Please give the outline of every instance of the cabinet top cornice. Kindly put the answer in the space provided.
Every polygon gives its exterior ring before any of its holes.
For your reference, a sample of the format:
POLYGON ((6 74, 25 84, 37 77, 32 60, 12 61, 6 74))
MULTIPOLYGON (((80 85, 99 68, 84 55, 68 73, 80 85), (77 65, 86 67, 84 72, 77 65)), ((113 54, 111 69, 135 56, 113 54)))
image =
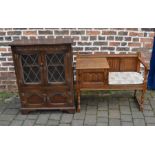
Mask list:
POLYGON ((68 38, 61 38, 47 39, 28 39, 16 40, 8 44, 11 46, 16 46, 20 45, 18 46, 33 45, 50 45, 65 44, 71 44, 73 43, 73 39, 70 37, 66 37, 68 38))

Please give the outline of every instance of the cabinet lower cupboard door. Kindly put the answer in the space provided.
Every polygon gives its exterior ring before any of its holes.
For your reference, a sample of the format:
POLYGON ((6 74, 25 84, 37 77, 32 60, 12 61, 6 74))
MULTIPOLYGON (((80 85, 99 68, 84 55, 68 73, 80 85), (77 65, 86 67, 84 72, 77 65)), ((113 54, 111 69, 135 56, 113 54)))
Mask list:
POLYGON ((25 92, 21 93, 22 105, 25 107, 41 107, 45 106, 46 102, 46 94, 44 92, 40 91, 28 91, 30 92, 25 92))
POLYGON ((63 106, 67 106, 67 97, 65 92, 63 93, 51 93, 53 94, 48 93, 47 98, 47 102, 48 106, 57 106, 58 107, 63 106))

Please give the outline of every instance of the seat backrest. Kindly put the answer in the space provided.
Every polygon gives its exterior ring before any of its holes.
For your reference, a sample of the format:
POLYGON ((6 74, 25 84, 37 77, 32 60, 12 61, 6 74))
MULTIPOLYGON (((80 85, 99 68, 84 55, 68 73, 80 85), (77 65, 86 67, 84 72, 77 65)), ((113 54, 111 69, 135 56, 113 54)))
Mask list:
POLYGON ((108 64, 109 62, 110 70, 108 71, 115 72, 130 72, 134 71, 139 72, 140 70, 140 63, 138 57, 142 56, 141 55, 140 53, 136 53, 120 54, 112 54, 114 53, 108 54, 103 52, 103 53, 87 54, 77 54, 77 59, 87 58, 92 57, 103 57, 107 58, 108 64))

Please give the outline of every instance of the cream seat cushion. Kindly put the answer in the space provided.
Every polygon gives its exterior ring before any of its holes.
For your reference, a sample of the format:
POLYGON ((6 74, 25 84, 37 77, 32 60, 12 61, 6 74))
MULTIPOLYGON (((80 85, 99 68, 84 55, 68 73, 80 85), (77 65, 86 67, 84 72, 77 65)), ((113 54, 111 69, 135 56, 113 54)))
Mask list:
POLYGON ((109 72, 109 84, 112 85, 127 84, 142 84, 144 79, 141 73, 135 72, 109 72))

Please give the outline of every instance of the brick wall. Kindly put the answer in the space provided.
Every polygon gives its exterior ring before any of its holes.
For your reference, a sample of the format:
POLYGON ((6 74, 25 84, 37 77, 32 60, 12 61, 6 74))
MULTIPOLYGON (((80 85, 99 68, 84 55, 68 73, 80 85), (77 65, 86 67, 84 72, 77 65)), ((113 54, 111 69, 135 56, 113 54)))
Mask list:
POLYGON ((0 91, 17 91, 16 80, 14 72, 14 66, 13 66, 11 50, 5 43, 15 40, 22 39, 22 38, 26 39, 35 38, 47 38, 62 37, 66 37, 70 36, 74 38, 73 50, 74 54, 74 62, 75 60, 75 56, 77 52, 136 52, 138 51, 143 52, 148 63, 151 55, 150 54, 152 50, 154 33, 154 29, 142 28, 92 28, 63 28, 25 28, 0 28, 0 91))

